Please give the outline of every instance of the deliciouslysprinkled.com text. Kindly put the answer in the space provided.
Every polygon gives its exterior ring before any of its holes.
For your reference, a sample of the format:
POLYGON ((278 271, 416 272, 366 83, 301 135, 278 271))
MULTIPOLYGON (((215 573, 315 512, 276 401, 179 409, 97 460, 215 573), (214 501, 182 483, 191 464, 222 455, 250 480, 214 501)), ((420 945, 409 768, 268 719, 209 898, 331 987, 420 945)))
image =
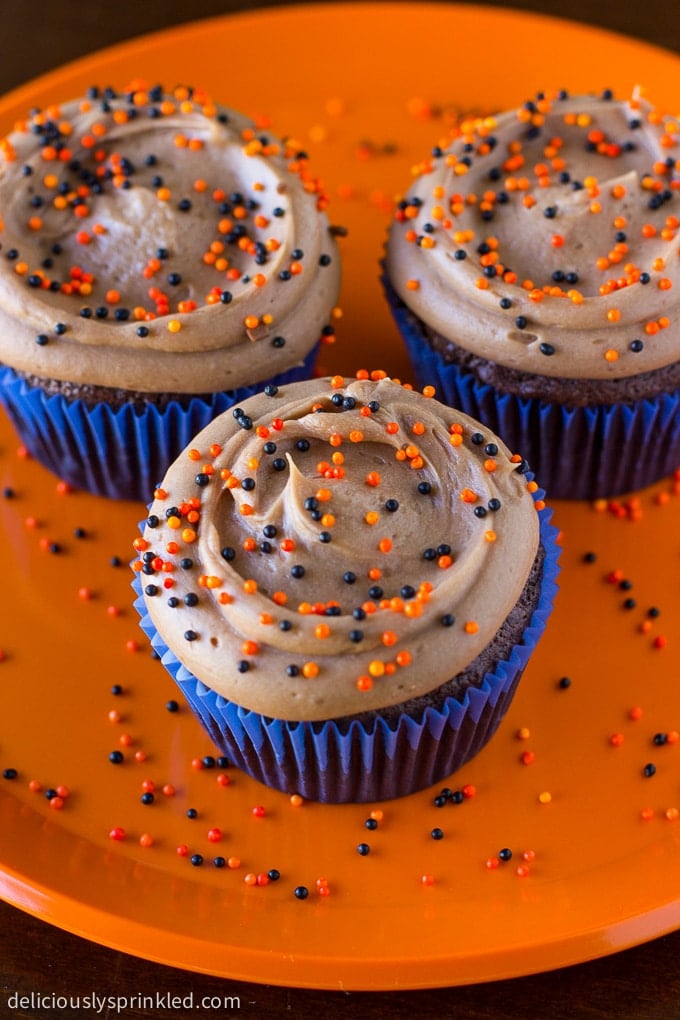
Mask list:
POLYGON ((110 995, 93 992, 80 995, 32 992, 28 993, 12 992, 7 998, 7 1007, 11 1010, 31 1010, 34 1015, 41 1011, 70 1015, 67 1011, 89 1010, 99 1015, 122 1015, 130 1009, 161 1010, 182 1010, 184 1014, 191 1012, 237 1010, 242 1006, 239 996, 225 995, 196 995, 192 992, 183 995, 168 993, 137 993, 130 995, 110 995))

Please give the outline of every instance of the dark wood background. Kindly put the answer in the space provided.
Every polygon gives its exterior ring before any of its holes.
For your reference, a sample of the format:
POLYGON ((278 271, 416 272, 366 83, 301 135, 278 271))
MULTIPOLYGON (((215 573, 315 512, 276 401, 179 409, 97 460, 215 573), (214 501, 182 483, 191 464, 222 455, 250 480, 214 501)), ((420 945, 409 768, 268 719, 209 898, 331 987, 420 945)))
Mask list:
MULTIPOLYGON (((50 1013, 9 1009, 10 994, 86 995, 96 988, 116 996, 161 993, 185 996, 192 990, 197 1002, 203 995, 239 996, 242 1016, 312 1018, 434 1017, 467 1020, 559 1020, 569 1018, 616 1018, 620 1020, 673 1020, 680 1017, 680 931, 629 950, 596 961, 540 975, 480 985, 431 990, 382 993, 343 993, 284 988, 217 979, 153 964, 99 946, 59 930, 0 902, 0 1017, 36 1017, 50 1013)), ((233 0, 65 0, 1 0, 0 94, 72 59, 114 43, 189 20, 274 4, 233 0)), ((486 1, 488 6, 514 6, 598 25, 680 52, 680 0, 655 0, 645 3, 628 0, 569 0, 529 0, 511 5, 486 1)), ((132 1019, 181 1017, 179 1010, 132 1009, 121 1015, 132 1019)), ((96 1015, 83 1010, 76 1015, 84 1018, 96 1015)), ((531 59, 529 54, 518 54, 518 59, 531 59)))

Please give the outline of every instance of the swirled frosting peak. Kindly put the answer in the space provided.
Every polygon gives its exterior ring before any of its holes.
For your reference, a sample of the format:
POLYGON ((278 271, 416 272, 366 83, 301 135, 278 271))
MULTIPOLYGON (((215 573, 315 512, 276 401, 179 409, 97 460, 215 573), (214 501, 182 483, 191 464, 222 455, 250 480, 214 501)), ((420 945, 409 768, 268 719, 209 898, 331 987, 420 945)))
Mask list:
POLYGON ((339 290, 339 266, 335 242, 324 212, 327 201, 321 182, 311 175, 305 153, 237 112, 215 104, 201 91, 180 87, 169 93, 137 83, 124 93, 93 88, 85 98, 31 112, 0 145, 0 362, 41 377, 145 392, 200 393, 246 385, 268 378, 302 361, 323 334, 333 334, 328 322, 339 290))
POLYGON ((390 281, 404 302, 433 330, 467 352, 517 371, 573 379, 611 379, 633 376, 665 367, 680 360, 680 192, 680 125, 677 119, 655 108, 637 94, 621 102, 608 91, 598 96, 540 95, 511 112, 468 120, 451 143, 435 148, 429 158, 414 169, 415 180, 396 209, 386 256, 390 281))
POLYGON ((177 657, 204 683, 232 701, 269 716, 293 720, 333 718, 398 703, 428 693, 464 669, 492 639, 521 594, 536 556, 539 538, 535 485, 524 477, 524 462, 475 421, 379 373, 360 373, 355 380, 335 377, 268 390, 212 422, 170 468, 154 499, 141 538, 135 542, 146 607, 159 633, 177 657))

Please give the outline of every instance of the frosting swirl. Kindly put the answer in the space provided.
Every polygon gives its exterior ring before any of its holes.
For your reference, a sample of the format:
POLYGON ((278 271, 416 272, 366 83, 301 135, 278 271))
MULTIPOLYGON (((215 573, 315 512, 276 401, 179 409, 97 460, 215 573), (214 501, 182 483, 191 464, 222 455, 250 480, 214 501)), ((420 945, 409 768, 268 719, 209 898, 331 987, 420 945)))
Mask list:
POLYGON ((335 243, 324 212, 326 200, 321 183, 310 174, 306 155, 237 112, 216 105, 201 91, 177 87, 172 94, 139 85, 124 93, 94 89, 85 98, 34 112, 0 143, 0 362, 41 377, 147 392, 202 393, 258 382, 301 362, 326 329, 339 290, 339 262, 335 243))
POLYGON ((228 699, 268 716, 292 720, 322 720, 395 704, 431 691, 465 668, 488 644, 520 596, 536 556, 539 539, 534 484, 525 480, 523 462, 472 419, 377 373, 362 373, 355 381, 340 377, 290 385, 258 396, 212 422, 169 469, 136 545, 146 608, 164 641, 195 676, 228 699))
POLYGON ((414 169, 415 181, 397 207, 388 242, 386 264, 391 283, 408 308, 444 338, 481 357, 519 371, 552 377, 598 379, 629 377, 668 366, 680 360, 680 272, 679 123, 635 94, 625 103, 606 92, 599 96, 541 95, 514 111, 464 122, 451 145, 435 148, 430 158, 414 169))

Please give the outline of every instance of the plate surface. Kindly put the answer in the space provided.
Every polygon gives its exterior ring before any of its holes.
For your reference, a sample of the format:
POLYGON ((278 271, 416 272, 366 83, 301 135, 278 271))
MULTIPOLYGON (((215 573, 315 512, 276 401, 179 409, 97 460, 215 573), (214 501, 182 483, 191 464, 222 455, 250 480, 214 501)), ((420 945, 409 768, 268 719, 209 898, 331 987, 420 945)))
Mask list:
MULTIPOLYGON (((17 906, 79 935, 156 961, 227 977, 295 986, 359 990, 447 986, 527 974, 605 955, 680 927, 680 687, 680 482, 671 480, 607 508, 555 503, 555 519, 563 533, 563 575, 554 617, 497 736, 449 785, 477 789, 460 806, 435 807, 433 790, 382 805, 336 807, 294 803, 232 770, 193 766, 213 749, 187 710, 167 711, 175 687, 149 653, 132 606, 127 563, 143 508, 61 491, 54 477, 21 456, 10 425, 0 422, 0 509, 4 569, 4 623, 0 638, 0 769, 17 769, 16 779, 0 779, 0 895, 17 906), (71 790, 60 811, 52 808, 44 793, 63 784, 71 790), (245 880, 272 870, 282 877, 265 885, 245 880), (512 849, 512 860, 487 867, 502 847, 512 849), (142 805, 143 784, 155 783, 154 804, 142 805), (123 752, 122 765, 108 761, 112 750, 123 752), (116 826, 125 829, 125 840, 109 838, 116 826), (293 894, 298 885, 310 890, 304 901, 293 894), (238 866, 214 867, 217 855, 238 866)), ((460 110, 493 110, 521 102, 539 89, 566 86, 573 92, 609 86, 622 95, 639 83, 662 105, 680 107, 680 59, 653 47, 569 22, 479 7, 418 4, 339 5, 263 11, 202 22, 107 50, 41 78, 0 100, 0 132, 32 106, 76 96, 91 84, 122 86, 131 78, 201 85, 226 104, 272 118, 274 131, 298 137, 332 194, 331 219, 349 230, 343 245, 345 276, 338 344, 324 355, 328 372, 380 367, 408 379, 407 361, 380 294, 377 267, 393 197, 408 185, 410 167, 443 137, 460 110), (531 47, 531 63, 517 57, 531 47)))

